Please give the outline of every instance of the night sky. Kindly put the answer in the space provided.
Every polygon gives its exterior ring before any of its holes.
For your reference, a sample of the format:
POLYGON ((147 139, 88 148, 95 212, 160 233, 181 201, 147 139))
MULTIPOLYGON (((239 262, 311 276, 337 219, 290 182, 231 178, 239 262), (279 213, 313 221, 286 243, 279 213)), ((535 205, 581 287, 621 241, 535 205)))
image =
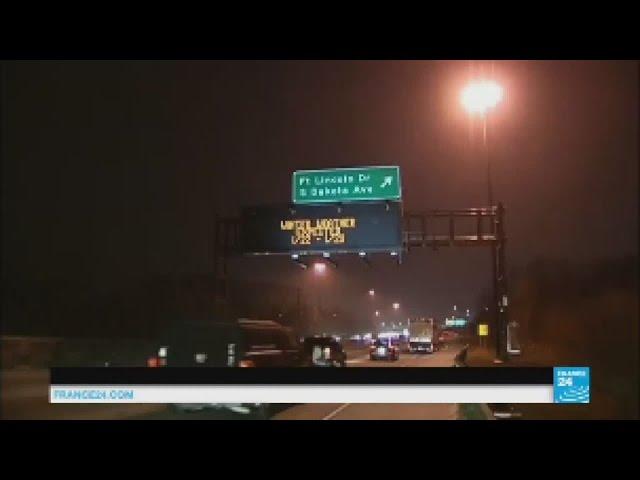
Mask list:
MULTIPOLYGON (((7 62, 3 63, 2 122, 2 247, 3 281, 57 281, 101 292, 156 274, 211 272, 211 234, 214 215, 236 215, 242 205, 289 202, 292 171, 296 169, 365 165, 400 165, 406 211, 486 206, 486 169, 477 135, 458 99, 459 91, 473 73, 489 64, 463 61, 128 61, 64 62, 7 62)), ((505 87, 505 98, 495 111, 490 132, 495 197, 507 207, 508 266, 521 267, 539 257, 565 258, 582 262, 637 253, 638 181, 638 63, 630 61, 495 61, 493 77, 505 87)), ((453 249, 412 251, 399 268, 388 258, 379 258, 370 269, 353 258, 345 261, 325 279, 304 279, 307 289, 322 281, 326 296, 355 309, 369 288, 376 288, 382 298, 399 300, 407 313, 444 314, 454 304, 471 306, 490 278, 488 249, 453 249)), ((296 284, 303 272, 285 259, 239 259, 232 264, 232 274, 296 284)))

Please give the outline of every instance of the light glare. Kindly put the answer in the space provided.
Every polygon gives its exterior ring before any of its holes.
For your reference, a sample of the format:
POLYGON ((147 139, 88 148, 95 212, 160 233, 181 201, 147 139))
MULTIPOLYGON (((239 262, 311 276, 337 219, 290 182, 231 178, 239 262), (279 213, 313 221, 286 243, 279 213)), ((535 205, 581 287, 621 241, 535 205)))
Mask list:
POLYGON ((500 85, 493 81, 477 81, 469 84, 462 90, 461 97, 461 102, 467 111, 471 113, 476 113, 485 114, 490 109, 496 106, 502 99, 503 95, 503 91, 500 85))
POLYGON ((324 274, 326 269, 326 264, 322 262, 318 262, 314 263, 314 271, 319 274, 324 274))

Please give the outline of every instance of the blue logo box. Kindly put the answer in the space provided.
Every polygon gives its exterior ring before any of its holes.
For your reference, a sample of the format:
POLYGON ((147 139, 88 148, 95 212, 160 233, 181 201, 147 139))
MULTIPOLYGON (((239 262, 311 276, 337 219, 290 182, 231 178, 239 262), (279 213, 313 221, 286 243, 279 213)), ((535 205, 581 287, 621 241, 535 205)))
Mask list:
POLYGON ((590 367, 554 367, 554 382, 553 386, 554 392, 554 403, 590 403, 590 367))

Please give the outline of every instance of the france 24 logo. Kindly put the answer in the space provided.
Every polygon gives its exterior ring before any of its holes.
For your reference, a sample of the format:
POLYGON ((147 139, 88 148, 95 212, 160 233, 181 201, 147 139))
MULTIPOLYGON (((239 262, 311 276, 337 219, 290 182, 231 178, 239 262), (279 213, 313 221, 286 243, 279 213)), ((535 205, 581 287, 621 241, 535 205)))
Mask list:
POLYGON ((554 367, 554 403, 590 403, 590 367, 554 367))
POLYGON ((559 377, 557 380, 557 386, 560 387, 568 387, 573 386, 573 378, 571 377, 559 377))

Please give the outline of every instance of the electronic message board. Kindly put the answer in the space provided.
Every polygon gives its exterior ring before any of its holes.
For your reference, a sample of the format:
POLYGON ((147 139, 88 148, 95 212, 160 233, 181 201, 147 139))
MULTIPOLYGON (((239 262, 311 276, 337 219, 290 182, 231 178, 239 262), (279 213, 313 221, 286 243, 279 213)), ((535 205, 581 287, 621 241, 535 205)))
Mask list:
POLYGON ((246 254, 278 254, 317 255, 325 253, 369 253, 388 252, 399 253, 402 249, 402 219, 401 204, 397 202, 368 202, 360 203, 321 205, 288 205, 251 207, 243 209, 241 222, 240 239, 242 251, 246 254))

